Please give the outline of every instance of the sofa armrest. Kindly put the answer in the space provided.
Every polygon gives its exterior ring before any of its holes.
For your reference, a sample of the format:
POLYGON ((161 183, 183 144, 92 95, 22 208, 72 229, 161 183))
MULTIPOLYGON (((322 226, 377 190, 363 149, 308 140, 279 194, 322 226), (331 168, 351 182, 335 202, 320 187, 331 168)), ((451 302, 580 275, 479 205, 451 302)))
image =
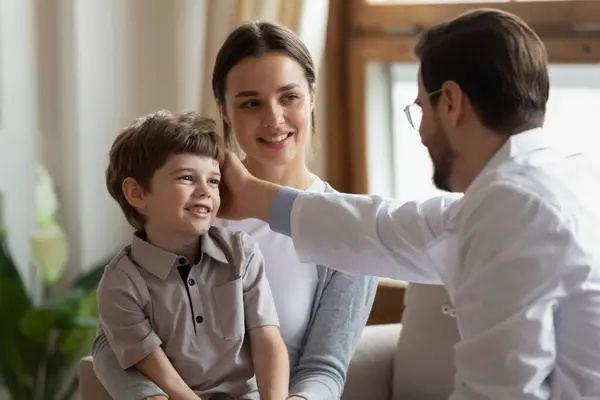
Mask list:
POLYGON ((112 399, 98 379, 94 371, 92 357, 88 356, 83 358, 79 361, 78 368, 78 375, 82 400, 112 400, 112 399))
POLYGON ((384 325, 373 325, 365 327, 357 345, 356 351, 349 365, 348 375, 343 394, 341 400, 391 400, 393 384, 393 370, 394 360, 397 349, 401 328, 401 324, 388 324, 384 325))

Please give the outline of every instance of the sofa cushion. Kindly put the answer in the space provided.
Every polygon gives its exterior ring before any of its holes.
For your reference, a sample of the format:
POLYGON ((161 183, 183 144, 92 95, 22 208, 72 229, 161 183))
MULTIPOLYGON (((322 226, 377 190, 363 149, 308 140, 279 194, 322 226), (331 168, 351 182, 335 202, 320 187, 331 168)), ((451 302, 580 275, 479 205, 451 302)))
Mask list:
POLYGON ((410 284, 406 290, 405 299, 405 308, 402 321, 403 327, 394 363, 393 399, 429 400, 448 399, 453 389, 454 372, 453 357, 453 348, 460 338, 455 319, 447 313, 443 313, 442 309, 448 302, 448 295, 443 286, 415 284, 410 284))
POLYGON ((80 386, 82 400, 111 400, 110 396, 106 391, 98 379, 93 369, 93 360, 91 356, 86 356, 79 361, 78 368, 78 375, 80 386))
POLYGON ((398 339, 402 328, 400 324, 387 324, 383 325, 373 325, 365 327, 359 340, 356 349, 349 366, 347 378, 341 400, 390 400, 392 395, 394 355, 397 348, 398 339))

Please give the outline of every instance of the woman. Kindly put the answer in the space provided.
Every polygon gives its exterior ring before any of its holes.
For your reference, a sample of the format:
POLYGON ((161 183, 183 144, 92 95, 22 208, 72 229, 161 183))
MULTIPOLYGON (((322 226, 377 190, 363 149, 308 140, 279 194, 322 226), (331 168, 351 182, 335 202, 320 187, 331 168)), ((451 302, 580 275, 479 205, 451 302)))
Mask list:
MULTIPOLYGON (((306 159, 314 128, 313 112, 316 93, 316 74, 312 59, 305 45, 288 28, 265 22, 253 22, 241 26, 231 33, 219 51, 213 71, 212 87, 223 123, 227 146, 240 147, 245 154, 245 165, 253 175, 272 182, 314 192, 333 191, 328 185, 308 170, 306 159)), ((250 234, 259 244, 266 260, 266 270, 280 320, 281 332, 289 352, 291 371, 289 399, 336 400, 341 397, 348 365, 371 308, 376 288, 376 278, 352 277, 322 266, 300 264, 290 238, 272 232, 266 224, 257 220, 220 221, 221 225, 250 234)), ((160 389, 136 370, 122 371, 105 339, 101 337, 94 342, 94 370, 114 399, 163 398, 160 389)))

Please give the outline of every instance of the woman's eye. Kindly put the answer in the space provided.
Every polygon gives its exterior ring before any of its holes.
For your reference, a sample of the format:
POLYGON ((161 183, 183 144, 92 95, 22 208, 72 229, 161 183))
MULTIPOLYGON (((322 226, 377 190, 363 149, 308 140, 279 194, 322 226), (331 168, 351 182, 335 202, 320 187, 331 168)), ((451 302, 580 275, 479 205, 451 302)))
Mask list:
POLYGON ((242 103, 241 107, 244 108, 252 108, 258 106, 258 102, 254 100, 250 100, 252 101, 249 101, 242 103))
POLYGON ((284 96, 283 97, 283 101, 286 102, 291 102, 296 100, 299 99, 299 96, 295 94, 289 94, 284 96))
POLYGON ((217 179, 210 179, 209 182, 210 183, 214 185, 219 185, 220 181, 217 179))

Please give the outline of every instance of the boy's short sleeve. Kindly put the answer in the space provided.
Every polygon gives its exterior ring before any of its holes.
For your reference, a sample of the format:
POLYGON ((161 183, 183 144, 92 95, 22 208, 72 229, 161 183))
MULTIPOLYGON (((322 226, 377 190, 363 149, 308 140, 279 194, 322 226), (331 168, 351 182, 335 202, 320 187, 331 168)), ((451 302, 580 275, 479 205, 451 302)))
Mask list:
MULTIPOLYGON (((118 267, 111 270, 109 266, 103 276, 98 288, 98 303, 100 322, 101 326, 118 361, 121 368, 126 369, 133 366, 147 356, 155 349, 161 345, 161 340, 153 330, 149 321, 143 309, 143 305, 147 299, 143 299, 143 292, 127 273, 118 267)), ((139 272, 135 271, 140 277, 139 272)))
POLYGON ((243 273, 243 293, 245 320, 246 329, 250 330, 258 327, 270 325, 279 326, 279 321, 272 294, 265 272, 264 258, 257 244, 249 237, 244 235, 242 239, 246 255, 246 263, 243 273))

